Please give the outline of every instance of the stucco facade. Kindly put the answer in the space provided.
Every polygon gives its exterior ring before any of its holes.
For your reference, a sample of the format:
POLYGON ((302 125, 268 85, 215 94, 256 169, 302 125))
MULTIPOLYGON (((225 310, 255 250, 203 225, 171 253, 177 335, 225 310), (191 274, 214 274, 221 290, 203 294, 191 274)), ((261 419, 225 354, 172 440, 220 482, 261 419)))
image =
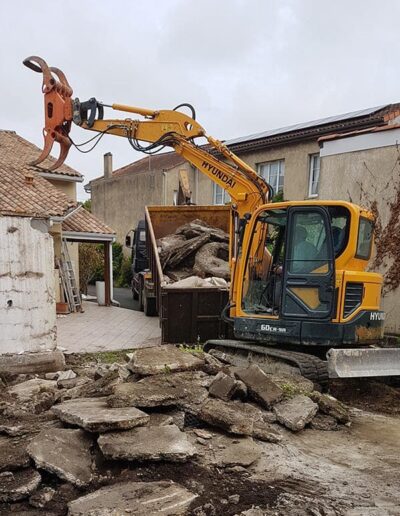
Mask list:
POLYGON ((124 245, 125 237, 129 231, 135 228, 139 220, 143 219, 145 205, 173 205, 179 188, 179 173, 182 169, 187 173, 192 194, 192 202, 199 204, 212 204, 213 196, 213 185, 211 181, 200 173, 187 162, 177 156, 168 156, 168 165, 164 167, 165 156, 159 155, 151 158, 150 162, 145 161, 138 167, 131 170, 117 170, 112 174, 101 177, 90 182, 92 206, 92 213, 115 229, 117 241, 124 245))
MULTIPOLYGON (((376 200, 380 223, 384 229, 388 224, 391 210, 390 205, 396 198, 399 191, 400 179, 399 150, 397 144, 400 139, 400 128, 394 127, 387 130, 356 135, 323 142, 321 150, 321 164, 319 198, 324 199, 338 199, 350 201, 368 208, 376 200)), ((383 301, 383 308, 386 312, 385 331, 400 334, 400 295, 399 288, 389 292, 384 292, 383 301)), ((390 265, 390 260, 377 271, 385 275, 390 265)))
POLYGON ((49 221, 34 219, 27 217, 0 217, 0 237, 2 244, 0 248, 0 315, 2 335, 0 354, 13 353, 51 351, 56 348, 56 320, 54 274, 54 259, 53 240, 48 231, 49 221))

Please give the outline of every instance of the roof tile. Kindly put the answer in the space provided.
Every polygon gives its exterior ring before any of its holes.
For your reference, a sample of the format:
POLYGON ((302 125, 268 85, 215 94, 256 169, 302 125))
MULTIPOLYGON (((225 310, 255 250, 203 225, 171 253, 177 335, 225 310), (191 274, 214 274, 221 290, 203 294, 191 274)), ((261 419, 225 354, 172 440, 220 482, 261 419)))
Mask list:
POLYGON ((49 170, 49 167, 54 164, 56 160, 51 156, 38 166, 32 166, 28 164, 36 159, 37 159, 41 152, 41 150, 37 146, 23 138, 14 131, 6 130, 0 130, 0 154, 2 155, 6 153, 8 162, 23 168, 47 173, 53 173, 59 175, 64 175, 72 177, 81 178, 82 174, 67 165, 64 164, 54 171, 49 170))

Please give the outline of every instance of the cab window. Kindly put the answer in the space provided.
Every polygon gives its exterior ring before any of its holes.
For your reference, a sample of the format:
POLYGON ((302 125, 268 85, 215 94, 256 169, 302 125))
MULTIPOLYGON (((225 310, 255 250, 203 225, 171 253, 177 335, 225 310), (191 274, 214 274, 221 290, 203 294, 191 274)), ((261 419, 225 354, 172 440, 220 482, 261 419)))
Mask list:
POLYGON ((358 235, 357 247, 356 258, 367 260, 369 259, 371 252, 372 241, 373 233, 373 221, 362 217, 360 219, 358 235))

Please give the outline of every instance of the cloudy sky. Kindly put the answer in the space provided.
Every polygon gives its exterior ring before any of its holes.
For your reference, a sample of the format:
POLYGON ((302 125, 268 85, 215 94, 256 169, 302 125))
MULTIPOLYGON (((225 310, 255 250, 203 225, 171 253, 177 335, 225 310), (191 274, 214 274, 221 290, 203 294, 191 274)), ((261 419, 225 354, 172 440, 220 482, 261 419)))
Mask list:
MULTIPOLYGON (((29 55, 39 55, 65 72, 76 95, 83 101, 93 96, 107 103, 122 103, 152 108, 169 109, 182 102, 190 102, 196 107, 198 120, 209 134, 220 139, 227 139, 317 118, 400 101, 399 38, 400 1, 394 0, 126 0, 86 0, 62 2, 43 0, 7 2, 0 0, 0 129, 12 129, 41 147, 43 119, 40 76, 22 66, 22 60, 29 55)), ((102 154, 113 151, 115 169, 140 158, 123 139, 106 136, 91 154, 80 154, 72 148, 67 162, 85 175, 85 182, 102 174, 102 154)), ((71 136, 77 143, 93 135, 74 126, 71 136)), ((87 196, 80 187, 79 198, 83 201, 87 196)))

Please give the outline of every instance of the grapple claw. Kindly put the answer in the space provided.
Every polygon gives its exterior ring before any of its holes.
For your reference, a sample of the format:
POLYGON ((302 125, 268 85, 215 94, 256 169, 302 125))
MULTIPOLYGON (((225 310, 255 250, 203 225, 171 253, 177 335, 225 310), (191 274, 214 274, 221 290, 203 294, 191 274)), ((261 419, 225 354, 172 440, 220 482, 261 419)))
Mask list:
POLYGON ((41 163, 48 157, 55 141, 60 144, 60 154, 57 160, 49 169, 54 170, 63 164, 68 154, 69 149, 71 145, 71 141, 68 135, 70 131, 73 111, 72 100, 73 91, 68 82, 63 72, 55 67, 49 67, 43 59, 37 56, 30 56, 23 61, 24 65, 35 71, 43 74, 43 78, 42 91, 44 95, 45 111, 45 126, 43 130, 44 138, 44 148, 40 156, 30 165, 37 165, 41 163))

